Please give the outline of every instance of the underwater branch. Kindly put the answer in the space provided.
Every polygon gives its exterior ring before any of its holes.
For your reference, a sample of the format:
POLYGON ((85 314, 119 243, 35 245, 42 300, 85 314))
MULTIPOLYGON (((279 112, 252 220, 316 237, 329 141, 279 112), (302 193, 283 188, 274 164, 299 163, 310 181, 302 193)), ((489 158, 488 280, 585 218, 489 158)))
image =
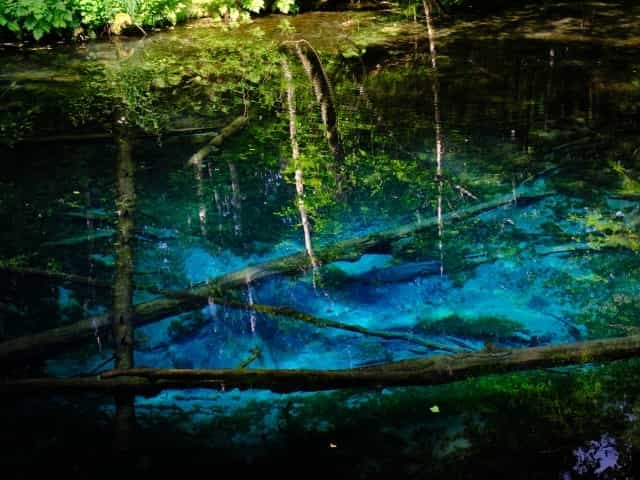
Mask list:
MULTIPOLYGON (((307 251, 272 260, 212 279, 191 289, 175 293, 169 298, 160 298, 134 306, 132 322, 134 326, 142 326, 178 314, 206 306, 209 298, 219 296, 221 292, 244 286, 249 282, 253 282, 277 275, 293 275, 305 273, 311 266, 307 251)), ((78 344, 94 338, 98 335, 109 335, 112 319, 111 314, 104 314, 35 334, 15 338, 0 343, 0 361, 20 360, 26 358, 45 358, 78 344)), ((366 253, 388 253, 393 243, 436 226, 439 218, 433 217, 428 219, 398 227, 394 229, 341 241, 331 245, 316 248, 314 254, 319 264, 326 264, 337 261, 356 260, 366 253)), ((490 201, 474 204, 466 208, 443 215, 442 221, 455 223, 506 206, 521 207, 548 197, 554 193, 545 192, 518 197, 515 204, 512 192, 490 201)))

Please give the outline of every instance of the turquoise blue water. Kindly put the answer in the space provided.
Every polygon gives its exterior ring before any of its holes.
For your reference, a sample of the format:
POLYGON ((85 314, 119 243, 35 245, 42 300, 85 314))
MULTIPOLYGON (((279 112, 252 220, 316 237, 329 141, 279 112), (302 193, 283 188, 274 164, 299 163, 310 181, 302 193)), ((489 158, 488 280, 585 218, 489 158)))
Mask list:
MULTIPOLYGON (((265 18, 231 31, 192 25, 141 39, 120 39, 45 50, 3 46, 0 70, 0 266, 0 340, 3 344, 112 311, 118 255, 124 255, 117 238, 118 157, 134 164, 133 302, 137 306, 253 266, 262 273, 268 263, 305 251, 309 258, 296 266, 232 285, 233 306, 212 298, 136 328, 132 347, 135 366, 188 369, 237 368, 247 360, 249 369, 350 369, 442 354, 534 347, 638 333, 640 148, 637 138, 640 99, 637 6, 611 3, 524 8, 489 18, 432 18, 430 34, 424 16, 389 13, 327 13, 265 18), (431 226, 364 250, 323 257, 336 243, 432 222, 431 226), (253 306, 286 307, 311 317, 359 327, 359 332, 303 322, 293 316, 255 310, 253 306), (240 115, 249 121, 196 162, 192 156, 240 115), (479 204, 511 195, 514 201, 465 217, 465 213, 479 204), (302 45, 311 64, 286 45, 302 45), (46 272, 76 274, 81 279, 62 279, 46 272), (117 138, 126 138, 132 154, 127 156, 117 138), (438 344, 431 349, 411 338, 438 344), (406 336, 384 339, 377 332, 406 336)), ((100 395, 21 397, 3 399, 2 459, 8 473, 36 472, 32 457, 80 477, 113 457, 140 472, 199 465, 245 473, 348 478, 634 478, 638 399, 635 361, 486 377, 437 387, 411 387, 282 394, 258 390, 173 390, 135 398, 136 430, 129 453, 113 456, 114 399, 100 395)), ((2 361, 3 378, 78 378, 114 368, 113 341, 103 329, 62 350, 41 346, 2 361)))

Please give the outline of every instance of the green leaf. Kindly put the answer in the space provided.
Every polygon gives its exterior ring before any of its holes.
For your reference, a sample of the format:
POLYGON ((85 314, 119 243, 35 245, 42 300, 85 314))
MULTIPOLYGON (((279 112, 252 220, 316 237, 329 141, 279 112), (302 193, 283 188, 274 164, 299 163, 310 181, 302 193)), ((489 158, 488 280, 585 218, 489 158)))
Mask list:
POLYGON ((437 405, 433 405, 435 406, 430 407, 430 411, 433 413, 440 413, 440 410, 438 406, 437 405))

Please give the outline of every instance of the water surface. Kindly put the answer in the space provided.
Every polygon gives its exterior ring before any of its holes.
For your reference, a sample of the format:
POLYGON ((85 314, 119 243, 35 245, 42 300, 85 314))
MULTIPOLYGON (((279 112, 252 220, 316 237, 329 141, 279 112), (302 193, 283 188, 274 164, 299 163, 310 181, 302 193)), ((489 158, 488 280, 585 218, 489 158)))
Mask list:
MULTIPOLYGON (((0 147, 4 167, 0 175, 1 262, 0 339, 6 341, 96 316, 114 308, 111 290, 121 284, 118 259, 130 254, 134 304, 152 301, 164 291, 181 291, 249 267, 305 251, 308 260, 291 271, 248 277, 233 288, 233 306, 205 299, 199 307, 136 328, 134 362, 139 366, 170 368, 234 368, 250 360, 247 368, 342 369, 451 352, 534 346, 637 334, 640 239, 638 235, 640 65, 637 60, 640 10, 629 3, 584 3, 524 8, 484 19, 425 17, 422 9, 393 12, 321 13, 263 19, 233 29, 199 23, 140 39, 114 39, 85 45, 16 51, 4 46, 0 71, 0 147), (441 348, 427 348, 419 342, 315 325, 254 310, 256 304, 294 309, 311 317, 426 340, 441 348), (118 194, 122 195, 122 165, 133 166, 135 228, 129 245, 118 241, 118 194), (433 226, 350 255, 325 256, 337 242, 429 223, 433 226), (229 124, 247 123, 201 156, 196 153, 229 124), (41 275, 42 271, 70 273, 99 280, 99 286, 41 275), (467 217, 466 210, 507 195, 514 201, 467 217)), ((192 462, 257 470, 282 463, 293 454, 318 466, 323 473, 368 478, 447 476, 460 477, 584 478, 632 475, 637 413, 637 367, 635 362, 478 379, 449 386, 283 395, 261 392, 172 391, 137 400, 139 468, 157 470, 172 463, 157 453, 188 445, 181 453, 192 462)), ((56 461, 84 472, 108 448, 114 407, 110 399, 79 398, 7 403, 1 442, 10 468, 29 470, 27 457, 61 452, 56 461), (67 448, 81 449, 80 458, 63 454, 67 448)), ((82 345, 57 355, 11 364, 8 375, 64 377, 94 373, 114 367, 110 338, 98 332, 82 345)))

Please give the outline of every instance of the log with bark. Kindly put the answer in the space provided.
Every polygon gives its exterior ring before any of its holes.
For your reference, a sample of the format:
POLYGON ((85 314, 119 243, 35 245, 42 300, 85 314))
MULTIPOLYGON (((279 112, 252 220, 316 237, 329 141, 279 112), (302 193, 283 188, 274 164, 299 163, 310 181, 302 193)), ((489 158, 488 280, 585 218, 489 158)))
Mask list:
POLYGON ((105 228, 103 229, 98 229, 79 235, 58 240, 47 241, 42 244, 43 247, 64 246, 74 246, 85 243, 98 240, 109 239, 116 235, 116 231, 111 228, 105 228))
MULTIPOLYGON (((413 343, 424 348, 439 350, 447 352, 455 352, 461 350, 452 346, 426 340, 413 334, 398 332, 391 332, 372 330, 359 326, 328 319, 320 318, 291 308, 259 304, 249 304, 232 300, 226 297, 219 297, 208 294, 203 295, 193 292, 174 292, 150 286, 135 286, 134 289, 156 294, 171 298, 186 298, 193 297, 204 302, 211 302, 239 309, 250 310, 273 317, 284 317, 314 325, 323 328, 333 328, 391 340, 401 340, 413 343)), ((28 268, 20 268, 0 267, 0 272, 6 272, 21 276, 31 276, 84 286, 89 286, 110 291, 114 289, 113 284, 78 275, 28 268)))
MULTIPOLYGON (((221 276, 182 292, 176 292, 172 298, 160 298, 134 306, 133 326, 145 325, 183 312, 206 306, 208 296, 216 296, 225 291, 276 275, 288 275, 304 273, 310 268, 308 252, 304 251, 299 253, 279 258, 221 276)), ((37 334, 20 337, 0 343, 0 361, 6 361, 49 356, 84 341, 108 334, 112 320, 111 313, 85 319, 73 324, 48 330, 37 334)), ((423 221, 406 225, 390 230, 342 241, 335 244, 317 248, 315 252, 315 258, 321 265, 337 261, 354 261, 368 253, 388 253, 394 242, 437 226, 438 218, 434 217, 423 221)), ((453 223, 477 216, 483 213, 514 204, 513 194, 507 194, 494 200, 475 204, 463 210, 443 215, 442 220, 453 223)), ((541 200, 553 194, 547 192, 518 197, 516 205, 520 207, 541 200)))
POLYGON ((47 378, 0 381, 0 393, 4 395, 89 393, 94 392, 104 393, 125 392, 132 394, 154 395, 163 390, 175 389, 205 388, 223 391, 234 389, 246 390, 255 389, 265 389, 280 393, 358 388, 378 389, 387 387, 439 385, 486 375, 626 359, 640 356, 640 335, 625 337, 492 352, 488 351, 412 359, 355 369, 331 370, 216 369, 210 370, 135 368, 124 370, 114 370, 86 378, 47 378))

